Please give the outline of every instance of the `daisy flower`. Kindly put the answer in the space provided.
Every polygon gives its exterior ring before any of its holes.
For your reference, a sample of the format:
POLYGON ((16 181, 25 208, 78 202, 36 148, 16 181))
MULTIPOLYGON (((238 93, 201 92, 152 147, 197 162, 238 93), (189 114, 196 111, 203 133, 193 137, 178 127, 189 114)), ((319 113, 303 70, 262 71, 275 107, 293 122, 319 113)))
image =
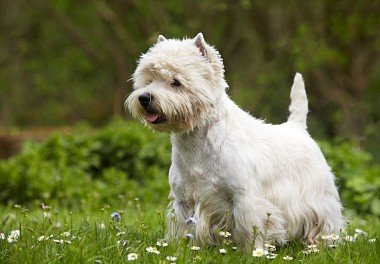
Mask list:
POLYGON ((161 253, 156 249, 158 248, 154 247, 147 247, 146 250, 148 253, 153 253, 158 255, 159 254, 161 253))
POLYGON ((192 245, 191 250, 195 251, 199 251, 200 249, 201 248, 197 246, 193 246, 192 245))
POLYGON ((8 242, 10 243, 17 242, 20 236, 20 230, 12 230, 9 235, 7 239, 8 242))
POLYGON ((269 253, 266 255, 267 260, 268 259, 272 259, 276 258, 277 254, 269 253))
POLYGON ((127 260, 129 261, 133 261, 137 259, 138 259, 138 254, 136 253, 129 253, 127 256, 127 260))
POLYGON ((219 232, 219 235, 224 237, 227 238, 231 236, 231 233, 226 231, 223 231, 219 232))
POLYGON ((267 254, 268 252, 262 249, 262 248, 258 248, 256 249, 252 252, 252 256, 257 257, 261 257, 267 254))
POLYGON ((218 250, 220 251, 219 252, 223 255, 227 253, 227 250, 223 248, 218 250))
POLYGON ((167 256, 166 259, 171 262, 175 262, 177 259, 177 257, 173 256, 167 256))
POLYGON ((163 240, 158 240, 160 241, 157 241, 156 245, 160 247, 167 247, 168 245, 168 243, 167 242, 163 240))

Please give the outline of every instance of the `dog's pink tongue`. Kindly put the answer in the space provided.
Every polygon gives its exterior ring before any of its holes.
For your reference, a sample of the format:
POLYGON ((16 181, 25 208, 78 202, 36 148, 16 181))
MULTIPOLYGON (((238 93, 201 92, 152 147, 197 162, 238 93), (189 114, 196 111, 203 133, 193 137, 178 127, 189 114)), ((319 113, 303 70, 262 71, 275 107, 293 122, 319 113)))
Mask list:
POLYGON ((152 123, 158 119, 159 115, 155 113, 146 113, 146 116, 145 117, 148 122, 152 123))

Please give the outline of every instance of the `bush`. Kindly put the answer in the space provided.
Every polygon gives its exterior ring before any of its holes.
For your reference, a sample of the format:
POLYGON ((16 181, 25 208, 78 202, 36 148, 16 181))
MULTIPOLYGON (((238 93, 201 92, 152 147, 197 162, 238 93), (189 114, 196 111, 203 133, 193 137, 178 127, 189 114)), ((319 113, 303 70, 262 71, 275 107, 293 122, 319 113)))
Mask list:
POLYGON ((337 183, 340 188, 340 196, 346 209, 350 209, 359 214, 372 214, 380 217, 380 200, 379 196, 380 190, 380 166, 373 164, 371 155, 361 149, 351 142, 343 142, 338 140, 333 145, 325 141, 319 143, 325 155, 337 178, 337 183))
MULTIPOLYGON (((80 206, 87 201, 96 205, 100 203, 110 203, 120 198, 132 199, 139 196, 144 202, 158 202, 164 204, 168 193, 168 181, 167 176, 170 163, 170 146, 167 134, 154 133, 135 122, 115 122, 96 132, 81 130, 71 135, 57 135, 50 138, 41 144, 27 143, 20 154, 6 161, 0 162, 0 202, 5 203, 24 203, 32 201, 39 202, 53 200, 68 207, 80 206)), ((372 164, 370 155, 349 142, 337 142, 333 144, 323 141, 320 145, 337 177, 337 182, 340 187, 340 193, 345 207, 353 210, 360 214, 369 214, 380 215, 380 201, 378 195, 380 191, 380 167, 372 164)))
POLYGON ((170 148, 168 136, 164 134, 153 133, 140 125, 131 122, 127 123, 119 121, 112 124, 96 132, 83 131, 70 135, 57 135, 50 138, 41 144, 28 142, 19 155, 0 163, 0 185, 2 189, 0 196, 0 202, 23 203, 34 200, 45 201, 51 199, 55 199, 67 205, 72 206, 83 200, 98 200, 104 202, 109 202, 117 197, 124 196, 131 198, 143 195, 143 199, 152 201, 159 200, 168 195, 167 176, 170 160, 170 148), (150 188, 141 188, 141 186, 150 186, 150 188))

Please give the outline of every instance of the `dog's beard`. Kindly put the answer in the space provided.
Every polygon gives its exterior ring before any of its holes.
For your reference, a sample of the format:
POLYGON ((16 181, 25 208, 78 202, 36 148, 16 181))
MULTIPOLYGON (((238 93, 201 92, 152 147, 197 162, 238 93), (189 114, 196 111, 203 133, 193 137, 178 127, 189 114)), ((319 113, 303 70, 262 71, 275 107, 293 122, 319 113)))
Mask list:
POLYGON ((192 130, 197 126, 205 124, 205 115, 213 106, 210 100, 204 96, 200 97, 195 94, 188 91, 176 92, 169 91, 164 88, 157 88, 153 90, 139 89, 132 92, 125 102, 125 106, 129 109, 133 117, 143 120, 143 122, 157 131, 168 132, 183 132, 192 130), (145 110, 142 106, 137 98, 144 92, 148 92, 152 94, 153 100, 145 110))

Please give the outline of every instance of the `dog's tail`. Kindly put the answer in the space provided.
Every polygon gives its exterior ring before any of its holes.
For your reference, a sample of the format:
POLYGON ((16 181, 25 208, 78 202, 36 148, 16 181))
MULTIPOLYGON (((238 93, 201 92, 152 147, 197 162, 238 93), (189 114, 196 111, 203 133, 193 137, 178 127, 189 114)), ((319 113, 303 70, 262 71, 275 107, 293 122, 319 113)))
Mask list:
POLYGON ((291 96, 291 103, 289 107, 290 114, 288 120, 288 121, 297 123, 303 127, 305 129, 307 128, 306 119, 307 119, 308 107, 308 102, 303 79, 301 74, 300 73, 296 73, 291 91, 290 98, 291 96))

